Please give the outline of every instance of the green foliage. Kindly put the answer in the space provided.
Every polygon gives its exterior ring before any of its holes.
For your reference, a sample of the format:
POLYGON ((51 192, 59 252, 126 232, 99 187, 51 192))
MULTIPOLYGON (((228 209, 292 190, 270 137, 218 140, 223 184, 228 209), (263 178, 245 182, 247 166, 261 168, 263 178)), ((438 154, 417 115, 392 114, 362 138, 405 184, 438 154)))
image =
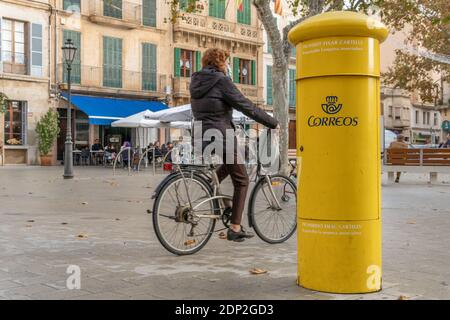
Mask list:
MULTIPOLYGON (((448 0, 379 0, 384 22, 388 24, 395 31, 403 31, 407 33, 406 46, 412 48, 419 48, 427 52, 445 57, 450 56, 450 8, 448 0)), ((431 103, 442 100, 441 94, 441 81, 435 80, 436 76, 446 82, 450 82, 450 66, 438 60, 416 54, 411 52, 398 50, 393 66, 389 68, 387 72, 382 75, 386 84, 418 93, 422 101, 431 103)))
POLYGON ((40 154, 44 156, 49 154, 56 139, 59 133, 59 121, 58 114, 55 110, 51 109, 38 121, 37 125, 36 130, 38 137, 39 142, 38 147, 40 154))
POLYGON ((6 111, 7 105, 7 101, 8 99, 5 94, 1 93, 0 94, 0 113, 5 113, 6 111))

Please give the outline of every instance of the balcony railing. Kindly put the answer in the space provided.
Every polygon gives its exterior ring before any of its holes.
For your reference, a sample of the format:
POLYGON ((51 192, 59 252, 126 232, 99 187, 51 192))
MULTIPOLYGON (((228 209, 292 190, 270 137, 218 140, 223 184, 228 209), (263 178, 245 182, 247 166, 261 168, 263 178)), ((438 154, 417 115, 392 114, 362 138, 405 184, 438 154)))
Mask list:
POLYGON ((178 19, 174 27, 175 31, 178 31, 182 29, 186 29, 192 31, 202 33, 212 33, 216 35, 243 40, 257 42, 262 41, 261 36, 261 32, 255 27, 231 22, 213 17, 194 14, 184 13, 182 17, 178 19))
POLYGON ((136 28, 141 25, 142 15, 142 6, 137 4, 118 0, 89 0, 89 19, 93 22, 101 24, 106 24, 129 29, 136 28))
MULTIPOLYGON (((155 72, 141 72, 126 70, 115 67, 99 67, 73 64, 72 69, 71 78, 73 87, 88 91, 95 91, 98 89, 113 89, 122 91, 145 92, 162 94, 167 84, 168 77, 164 74, 159 74, 155 72)), ((67 83, 67 73, 65 64, 59 64, 59 71, 60 83, 67 83)))
MULTIPOLYGON (((191 78, 187 77, 175 77, 173 85, 173 91, 176 97, 177 96, 187 97, 191 94, 189 90, 191 78)), ((254 102, 258 102, 261 97, 262 99, 263 87, 260 87, 252 85, 236 84, 239 90, 248 98, 254 102)))

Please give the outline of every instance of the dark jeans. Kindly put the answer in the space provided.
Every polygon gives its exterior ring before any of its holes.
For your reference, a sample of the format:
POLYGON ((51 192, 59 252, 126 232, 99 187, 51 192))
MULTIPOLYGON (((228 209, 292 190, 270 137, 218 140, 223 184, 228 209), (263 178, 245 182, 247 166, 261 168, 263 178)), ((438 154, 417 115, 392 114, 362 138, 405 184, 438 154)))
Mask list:
POLYGON ((243 213, 245 206, 245 202, 248 188, 249 184, 249 178, 246 169, 245 165, 241 164, 223 164, 218 168, 216 172, 218 176, 219 181, 221 182, 229 175, 231 177, 234 189, 231 222, 233 224, 240 225, 241 223, 243 213))

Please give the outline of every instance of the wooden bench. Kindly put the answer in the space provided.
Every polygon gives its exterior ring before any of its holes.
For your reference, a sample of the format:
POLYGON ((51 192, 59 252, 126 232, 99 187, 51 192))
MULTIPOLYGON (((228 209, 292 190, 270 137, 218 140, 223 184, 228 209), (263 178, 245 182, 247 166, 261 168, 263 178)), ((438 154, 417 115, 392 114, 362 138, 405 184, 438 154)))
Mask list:
POLYGON ((432 183, 437 182, 438 173, 450 173, 450 149, 437 149, 426 148, 422 149, 386 149, 385 162, 383 166, 383 172, 388 172, 388 177, 389 181, 394 181, 394 172, 400 172, 425 173, 430 173, 430 182, 432 183))

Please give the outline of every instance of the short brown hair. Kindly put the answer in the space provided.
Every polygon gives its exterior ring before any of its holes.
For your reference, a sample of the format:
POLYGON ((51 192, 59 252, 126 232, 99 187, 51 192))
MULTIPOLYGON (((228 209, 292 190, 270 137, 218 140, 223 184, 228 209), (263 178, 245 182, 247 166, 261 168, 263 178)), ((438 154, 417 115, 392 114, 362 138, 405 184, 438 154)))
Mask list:
POLYGON ((226 62, 230 55, 229 52, 218 48, 213 48, 205 51, 202 58, 202 65, 203 67, 210 66, 215 66, 221 71, 225 73, 227 72, 226 63, 226 62))

